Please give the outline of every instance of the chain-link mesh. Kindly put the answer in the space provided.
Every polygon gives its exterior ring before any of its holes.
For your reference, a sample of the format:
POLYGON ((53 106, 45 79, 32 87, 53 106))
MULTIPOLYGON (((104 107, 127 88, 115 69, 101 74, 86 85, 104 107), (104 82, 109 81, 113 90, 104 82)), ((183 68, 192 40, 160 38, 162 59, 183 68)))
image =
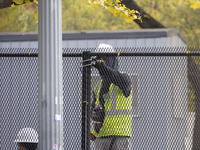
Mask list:
MULTIPOLYGON (((135 49, 117 48, 115 54, 109 53, 105 53, 106 57, 106 65, 103 61, 99 61, 101 54, 95 49, 63 49, 63 121, 64 149, 82 149, 83 140, 87 144, 89 143, 91 149, 123 149, 127 148, 132 149, 192 149, 192 144, 198 148, 199 136, 198 118, 200 114, 198 104, 200 79, 199 74, 200 66, 199 57, 190 55, 186 48, 160 48, 161 53, 158 54, 159 48, 151 48, 135 49), (91 73, 87 76, 90 80, 90 100, 83 100, 83 70, 86 67, 91 67, 91 73), (95 96, 97 100, 94 102, 100 105, 99 109, 104 111, 103 119, 98 119, 98 114, 102 117, 102 112, 97 114, 97 118, 93 117, 95 110, 91 107, 95 96), (89 51, 90 57, 84 68, 82 61, 83 51, 89 51), (82 111, 84 104, 86 108, 90 107, 83 116, 82 111), (83 131, 83 117, 85 117, 86 125, 83 131), (97 137, 94 141, 87 139, 97 137), (90 116, 89 123, 87 119, 88 115, 90 116), (103 123, 98 127, 98 122, 103 123), (94 136, 88 135, 91 132, 94 136), (85 137, 82 136, 85 131, 85 137)), ((0 56, 1 71, 0 80, 1 84, 0 89, 1 110, 0 131, 1 135, 0 140, 1 148, 6 150, 17 149, 17 143, 37 143, 38 125, 38 66, 37 49, 0 49, 1 57, 0 56), (23 136, 26 139, 19 139, 23 136), (32 51, 35 55, 32 57, 32 51), (29 132, 31 136, 27 136, 29 132)), ((198 53, 193 54, 198 56, 198 53)))
POLYGON ((0 107, 1 113, 0 126, 1 130, 0 131, 1 137, 0 142, 1 140, 1 149, 12 150, 16 149, 17 144, 18 138, 22 137, 27 137, 27 139, 21 139, 21 143, 26 143, 28 139, 28 142, 35 139, 29 139, 28 135, 24 134, 29 131, 29 129, 21 131, 20 130, 24 128, 31 128, 37 131, 38 125, 38 69, 37 58, 5 58, 0 58, 1 69, 0 82, 1 80, 0 93, 0 97, 1 103, 0 107), (18 133, 18 137, 17 136, 18 133))

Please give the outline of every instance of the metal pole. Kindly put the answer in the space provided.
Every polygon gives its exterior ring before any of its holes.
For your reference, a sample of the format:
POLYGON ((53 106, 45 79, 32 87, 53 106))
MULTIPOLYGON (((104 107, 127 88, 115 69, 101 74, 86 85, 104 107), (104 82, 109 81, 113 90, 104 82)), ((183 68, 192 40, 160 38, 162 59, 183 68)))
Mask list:
MULTIPOLYGON (((91 70, 91 66, 86 66, 88 67, 83 67, 82 76, 82 150, 89 150, 90 148, 90 141, 89 137, 90 131, 90 90, 91 70)), ((83 66, 87 65, 91 63, 90 61, 84 61, 90 59, 91 55, 90 56, 90 52, 83 52, 83 61, 83 66)))
MULTIPOLYGON (((86 150, 90 150, 90 103, 91 99, 90 101, 91 95, 90 96, 91 92, 91 66, 85 68, 87 68, 87 103, 88 101, 87 110, 87 121, 86 136, 86 150)), ((87 59, 91 59, 90 51, 89 53, 88 51, 87 58, 87 59)))
POLYGON ((62 65, 62 16, 61 12, 62 8, 62 0, 39 0, 39 12, 38 10, 39 22, 38 30, 39 38, 38 44, 39 50, 38 56, 39 58, 39 150, 63 150, 63 111, 62 113, 63 107, 63 98, 62 65))

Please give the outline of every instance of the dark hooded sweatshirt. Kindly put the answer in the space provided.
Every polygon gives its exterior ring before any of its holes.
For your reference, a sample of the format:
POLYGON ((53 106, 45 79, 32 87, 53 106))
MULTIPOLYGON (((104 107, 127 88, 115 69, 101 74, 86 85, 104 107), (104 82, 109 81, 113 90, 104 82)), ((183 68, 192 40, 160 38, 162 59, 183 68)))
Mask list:
POLYGON ((131 89, 131 80, 127 73, 120 73, 118 70, 118 61, 116 57, 106 57, 106 64, 102 63, 101 64, 98 68, 98 69, 103 81, 102 82, 102 86, 100 90, 99 99, 102 106, 104 107, 104 104, 105 102, 103 98, 104 95, 109 92, 109 88, 111 84, 112 83, 119 87, 122 91, 125 97, 128 97, 130 95, 131 89))

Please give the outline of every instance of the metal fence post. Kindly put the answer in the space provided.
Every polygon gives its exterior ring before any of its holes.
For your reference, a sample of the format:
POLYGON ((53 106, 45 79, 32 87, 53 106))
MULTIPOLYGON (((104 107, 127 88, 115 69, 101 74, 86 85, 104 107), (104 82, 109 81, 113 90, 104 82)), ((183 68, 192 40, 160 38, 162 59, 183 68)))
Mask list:
POLYGON ((38 30, 39 38, 38 44, 39 50, 39 55, 38 53, 39 59, 39 150, 62 150, 63 148, 63 105, 63 98, 62 65, 62 12, 61 14, 62 6, 62 0, 39 0, 39 6, 38 10, 39 22, 38 30))
POLYGON ((92 57, 91 56, 89 51, 85 52, 83 52, 83 67, 84 65, 82 73, 82 150, 89 150, 90 148, 90 98, 91 74, 91 64, 90 66, 91 61, 86 61, 84 60, 88 60, 92 57))

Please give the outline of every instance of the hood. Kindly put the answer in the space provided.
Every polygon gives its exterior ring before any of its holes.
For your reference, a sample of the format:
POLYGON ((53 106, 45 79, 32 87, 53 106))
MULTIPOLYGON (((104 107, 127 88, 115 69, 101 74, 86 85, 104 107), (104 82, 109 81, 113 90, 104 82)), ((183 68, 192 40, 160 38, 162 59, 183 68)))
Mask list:
POLYGON ((107 58, 106 56, 106 66, 107 66, 115 70, 118 70, 118 61, 117 57, 112 56, 108 56, 107 58))

